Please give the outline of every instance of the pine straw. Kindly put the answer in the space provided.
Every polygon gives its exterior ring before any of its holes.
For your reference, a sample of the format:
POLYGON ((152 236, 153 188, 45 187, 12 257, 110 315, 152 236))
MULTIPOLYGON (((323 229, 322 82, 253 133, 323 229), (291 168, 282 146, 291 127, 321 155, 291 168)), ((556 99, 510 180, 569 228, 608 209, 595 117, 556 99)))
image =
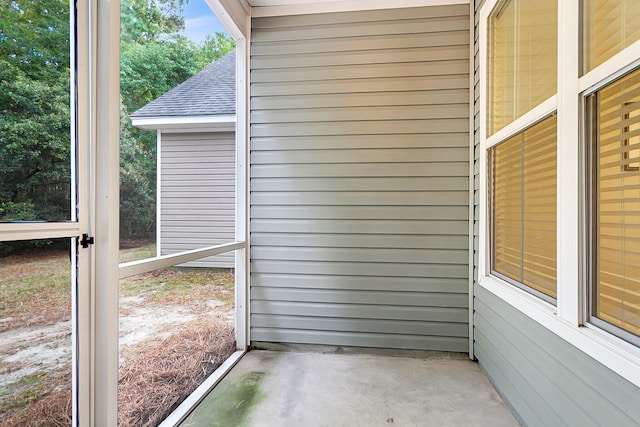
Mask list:
MULTIPOLYGON (((164 340, 144 343, 121 353, 125 361, 120 368, 118 421, 118 426, 156 426, 165 418, 218 367, 235 351, 234 330, 229 323, 215 322, 206 324, 196 323, 164 340)), ((50 391, 18 412, 6 415, 4 419, 0 415, 0 425, 7 427, 27 426, 32 427, 68 427, 71 423, 71 390, 66 376, 64 386, 51 386, 50 391)))
POLYGON ((125 363, 120 367, 119 390, 119 407, 118 426, 156 426, 167 416, 219 366, 235 351, 234 331, 232 326, 227 323, 218 322, 204 325, 199 324, 161 341, 148 342, 122 353, 125 363))
POLYGON ((0 424, 4 427, 21 427, 25 426, 34 427, 66 427, 70 426, 72 422, 71 415, 71 387, 68 383, 69 377, 63 377, 64 386, 53 387, 49 385, 50 391, 38 399, 34 401, 29 402, 25 408, 17 412, 7 414, 5 419, 0 415, 0 424))

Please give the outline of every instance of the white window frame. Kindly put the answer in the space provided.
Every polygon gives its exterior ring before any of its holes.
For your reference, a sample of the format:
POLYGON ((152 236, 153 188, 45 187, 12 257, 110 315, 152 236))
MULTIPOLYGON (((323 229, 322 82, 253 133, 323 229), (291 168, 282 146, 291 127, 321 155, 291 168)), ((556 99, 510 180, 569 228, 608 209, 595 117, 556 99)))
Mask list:
POLYGON ((579 77, 580 66, 579 49, 581 45, 580 34, 581 17, 579 0, 558 0, 558 93, 492 136, 487 137, 487 109, 485 104, 487 97, 487 79, 488 19, 498 0, 487 0, 479 12, 480 110, 479 136, 480 140, 480 159, 479 176, 480 184, 478 285, 511 305, 536 322, 634 384, 640 387, 640 348, 593 325, 588 322, 586 266, 586 243, 585 156, 583 147, 584 133, 584 97, 640 64, 640 40, 582 77, 579 77), (557 305, 551 304, 491 274, 490 223, 488 200, 488 162, 487 149, 521 131, 553 111, 558 113, 557 145, 557 305))
MULTIPOLYGON (((480 209, 480 225, 479 242, 480 254, 478 270, 479 278, 489 277, 495 279, 496 283, 509 289, 515 288, 528 297, 530 296, 526 285, 516 286, 503 279, 491 274, 491 220, 489 216, 490 207, 486 201, 489 193, 488 160, 488 150, 495 146, 524 131, 545 118, 557 112, 559 100, 560 86, 558 81, 558 92, 513 121, 492 135, 487 136, 487 125, 488 109, 486 103, 488 99, 488 87, 487 82, 488 74, 486 61, 488 50, 488 20, 493 10, 500 0, 488 0, 481 9, 479 26, 480 44, 480 133, 481 148, 480 157, 481 164, 480 175, 481 188, 480 209)), ((538 301, 543 303, 547 310, 556 311, 556 306, 537 297, 533 297, 538 301)), ((558 54, 560 57, 560 40, 558 40, 558 54)), ((558 117, 558 129, 560 126, 560 117, 558 117)))

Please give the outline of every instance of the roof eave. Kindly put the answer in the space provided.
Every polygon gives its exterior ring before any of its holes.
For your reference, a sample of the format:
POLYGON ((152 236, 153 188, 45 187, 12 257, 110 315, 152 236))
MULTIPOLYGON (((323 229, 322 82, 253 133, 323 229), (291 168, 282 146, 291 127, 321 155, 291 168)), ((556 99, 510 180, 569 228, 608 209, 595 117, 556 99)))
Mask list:
POLYGON ((235 115, 202 115, 198 116, 164 116, 132 117, 131 119, 132 125, 139 128, 147 130, 160 130, 164 132, 202 132, 211 131, 215 132, 234 131, 235 127, 236 119, 235 115))

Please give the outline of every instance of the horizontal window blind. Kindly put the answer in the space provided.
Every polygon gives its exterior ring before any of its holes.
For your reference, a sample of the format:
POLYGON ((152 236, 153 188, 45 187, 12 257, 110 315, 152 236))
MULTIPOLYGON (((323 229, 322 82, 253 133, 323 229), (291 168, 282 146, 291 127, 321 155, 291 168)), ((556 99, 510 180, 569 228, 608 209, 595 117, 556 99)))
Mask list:
POLYGON ((599 65, 636 41, 640 39, 640 0, 621 0, 617 1, 603 0, 585 0, 583 8, 584 12, 584 24, 583 73, 587 72, 599 65))
POLYGON ((488 135, 492 135, 548 98, 556 92, 557 56, 557 0, 540 0, 535 2, 527 0, 504 0, 496 6, 489 20, 489 57, 487 62, 489 66, 487 115, 488 119, 488 135))
POLYGON ((494 270, 515 280, 522 281, 522 245, 523 193, 522 159, 523 155, 522 135, 517 135, 496 146, 493 150, 493 188, 494 254, 494 270))
POLYGON ((492 167, 493 270, 552 298, 556 298, 556 118, 555 114, 521 133, 499 144, 492 149, 492 167))
POLYGON ((523 283, 546 294, 555 298, 556 294, 556 182, 556 117, 555 115, 524 131, 523 201, 523 283))
POLYGON ((596 195, 597 199, 594 204, 598 244, 594 249, 597 275, 594 299, 595 316, 640 336, 640 69, 600 90, 596 96, 598 114, 597 145, 596 195))

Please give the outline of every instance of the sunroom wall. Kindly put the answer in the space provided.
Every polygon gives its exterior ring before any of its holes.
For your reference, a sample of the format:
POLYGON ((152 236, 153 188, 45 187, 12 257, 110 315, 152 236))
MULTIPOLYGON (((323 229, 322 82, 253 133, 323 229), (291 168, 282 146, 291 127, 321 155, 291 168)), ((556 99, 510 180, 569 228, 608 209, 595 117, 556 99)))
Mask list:
POLYGON ((605 366, 486 289, 478 285, 478 277, 480 230, 480 114, 479 13, 483 0, 475 3, 474 60, 474 204, 473 228, 474 232, 474 352, 479 362, 505 400, 525 425, 637 426, 640 421, 640 407, 637 403, 640 390, 637 386, 605 366))
POLYGON ((469 4, 458 5, 253 18, 251 26, 251 340, 468 352, 469 235, 469 4))

